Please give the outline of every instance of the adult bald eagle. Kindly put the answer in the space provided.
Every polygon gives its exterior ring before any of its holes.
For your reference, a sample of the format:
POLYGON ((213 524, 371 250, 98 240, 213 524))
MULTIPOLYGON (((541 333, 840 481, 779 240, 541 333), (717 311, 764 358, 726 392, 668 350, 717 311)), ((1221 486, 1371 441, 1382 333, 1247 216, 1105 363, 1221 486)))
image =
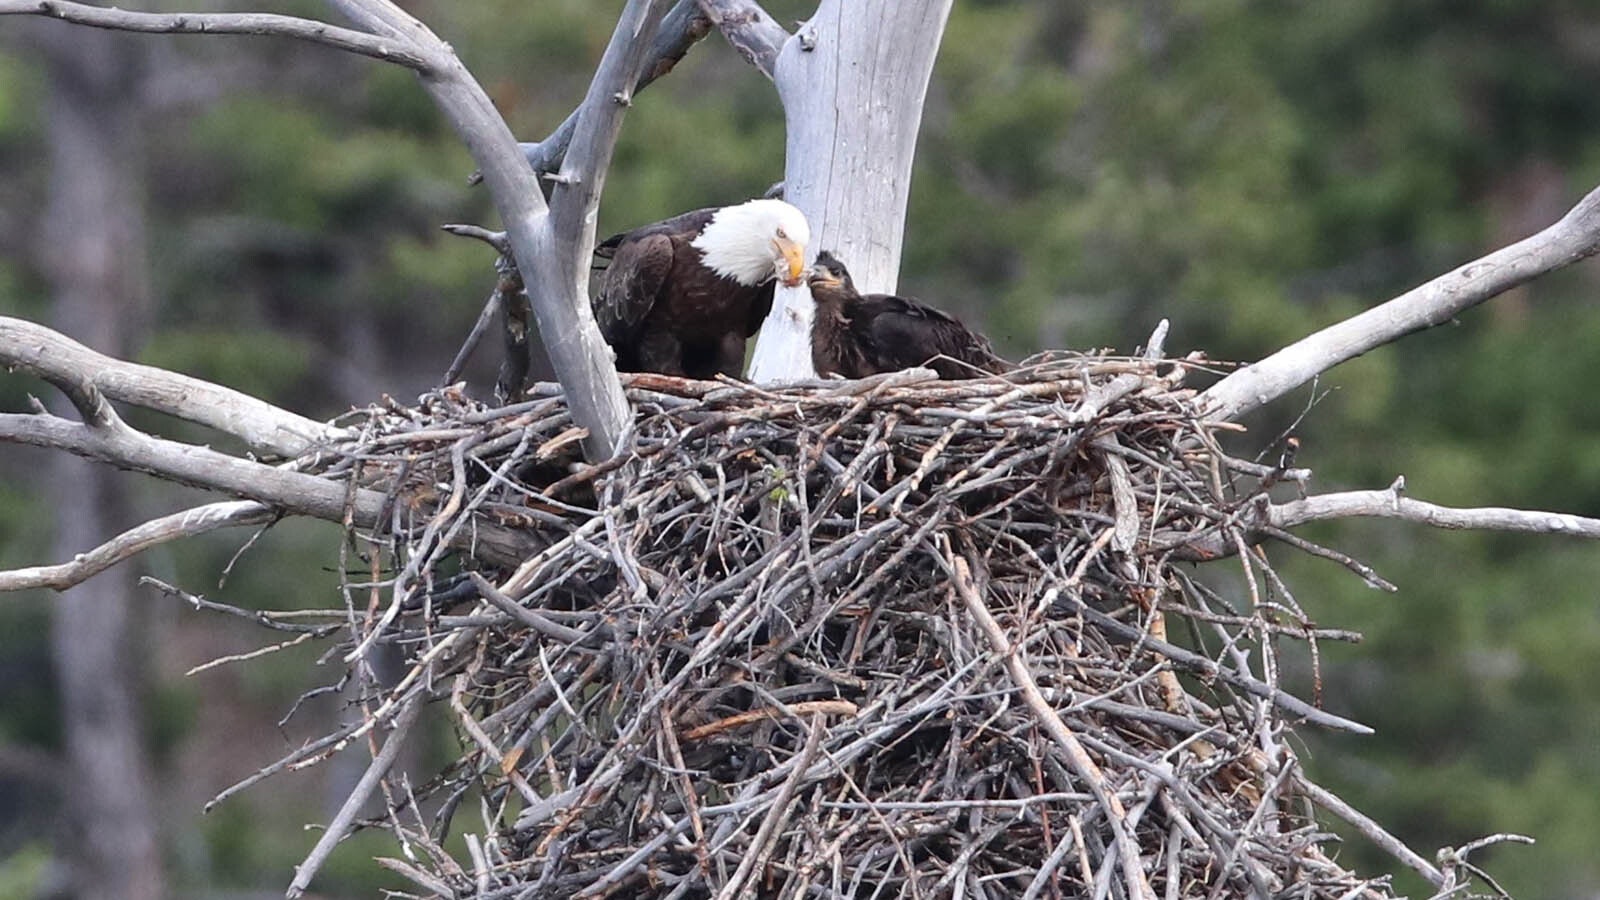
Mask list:
POLYGON ((843 264, 830 251, 821 252, 807 279, 816 307, 811 336, 812 362, 819 375, 838 374, 849 379, 925 365, 933 369, 943 379, 959 379, 1009 371, 1013 366, 996 355, 987 339, 969 330, 957 318, 913 299, 884 294, 859 294, 843 264))
POLYGON ((692 211, 609 238, 597 247, 596 254, 610 259, 591 306, 603 336, 616 352, 618 369, 705 378, 741 375, 747 338, 756 332, 772 305, 776 279, 792 286, 800 284, 810 227, 799 209, 779 199, 759 199, 732 206, 692 211))

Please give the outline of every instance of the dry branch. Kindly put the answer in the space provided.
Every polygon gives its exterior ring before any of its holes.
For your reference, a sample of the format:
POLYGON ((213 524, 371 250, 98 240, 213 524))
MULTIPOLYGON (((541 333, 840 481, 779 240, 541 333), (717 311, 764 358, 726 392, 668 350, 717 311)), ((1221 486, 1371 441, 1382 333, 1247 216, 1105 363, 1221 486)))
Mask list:
POLYGON ((50 381, 88 379, 109 399, 150 409, 210 427, 239 439, 258 452, 293 457, 347 435, 344 431, 286 411, 237 391, 169 371, 107 357, 51 329, 20 319, 0 316, 0 365, 50 381))
POLYGON ((154 519, 126 531, 96 548, 76 555, 72 560, 54 565, 40 566, 0 572, 0 592, 45 588, 65 590, 82 582, 117 564, 155 547, 223 528, 267 524, 279 515, 272 507, 253 501, 226 501, 202 506, 154 519))
POLYGON ((720 31, 728 42, 752 65, 768 78, 773 78, 778 54, 791 35, 754 0, 699 0, 700 9, 720 31))
MULTIPOLYGON (((587 431, 585 450, 591 460, 605 459, 613 452, 628 415, 611 354, 590 314, 586 286, 576 273, 586 273, 592 242, 592 221, 577 229, 570 213, 563 216, 564 229, 557 227, 534 173, 503 119, 483 90, 444 42, 417 22, 410 30, 435 63, 433 75, 420 81, 469 149, 493 198, 520 273, 527 283, 541 286, 531 297, 542 341, 578 424, 587 431)), ((634 82, 640 57, 632 55, 626 42, 612 41, 601 64, 580 115, 596 117, 599 139, 591 146, 609 156, 608 123, 617 113, 604 108, 613 94, 634 82)), ((367 15, 404 15, 385 0, 342 0, 341 5, 367 15)), ((636 16, 647 0, 631 0, 623 21, 636 16)), ((624 23, 619 21, 618 34, 625 33, 624 23)))
MULTIPOLYGON (((143 472, 171 482, 246 498, 272 507, 283 514, 302 515, 339 523, 348 519, 373 528, 394 504, 384 492, 351 488, 337 481, 230 456, 210 449, 156 438, 128 427, 117 418, 102 426, 75 423, 47 414, 0 414, 0 441, 65 451, 126 470, 143 472)), ((478 552, 505 561, 519 560, 528 549, 527 541, 491 522, 477 522, 459 537, 478 552)), ((36 569, 7 572, 0 581, 14 589, 36 586, 34 579, 56 573, 36 569)), ((102 562, 113 564, 103 554, 117 555, 123 551, 101 549, 83 560, 62 565, 70 568, 102 562)), ((128 533, 146 535, 163 528, 159 519, 128 533)))
POLYGON ((1313 521, 1362 517, 1392 518, 1445 529, 1468 529, 1564 535, 1600 539, 1600 520, 1564 513, 1491 507, 1475 508, 1451 508, 1410 498, 1392 490, 1355 491, 1320 495, 1274 505, 1270 508, 1268 521, 1278 528, 1291 529, 1313 521))
MULTIPOLYGON (((207 448, 151 437, 119 423, 115 428, 99 428, 43 414, 0 414, 0 442, 17 443, 64 451, 126 470, 143 472, 171 482, 269 503, 290 513, 335 521, 344 519, 348 491, 344 485, 334 481, 234 457, 207 448)), ((374 522, 385 496, 378 491, 360 490, 353 492, 353 506, 359 519, 374 522)))
POLYGON ((1203 392, 1208 417, 1217 420, 1233 420, 1291 391, 1338 364, 1417 331, 1448 322, 1459 313, 1526 282, 1600 252, 1600 191, 1597 187, 1555 224, 1532 236, 1458 268, 1392 300, 1315 333, 1263 359, 1234 372, 1203 392))
MULTIPOLYGON (((699 7, 697 0, 680 0, 663 18, 632 91, 635 96, 652 82, 670 72, 692 47, 708 34, 712 26, 711 21, 699 7)), ((555 172, 561 166, 571 142, 584 106, 580 105, 547 137, 537 143, 524 143, 520 146, 533 171, 541 174, 555 172)), ((481 174, 474 173, 473 182, 481 180, 481 174)))
POLYGON ((399 712, 381 750, 377 753, 307 858, 297 867, 295 876, 286 892, 286 896, 291 899, 300 897, 332 852, 335 846, 347 836, 356 816, 390 770, 405 745, 406 738, 419 715, 426 698, 425 693, 419 692, 408 699, 399 712))
MULTIPOLYGON (((551 248, 559 267, 559 274, 569 282, 577 296, 586 297, 595 232, 596 210, 625 111, 632 103, 632 90, 645 64, 666 0, 631 0, 622 13, 583 102, 570 147, 550 195, 550 234, 562 242, 551 248)), ((547 286, 534 279, 528 285, 535 295, 547 286)))
POLYGON ((306 41, 400 65, 424 75, 431 70, 431 60, 406 41, 390 39, 305 18, 265 13, 151 13, 93 6, 68 0, 0 0, 0 15, 38 15, 75 24, 120 31, 168 34, 221 34, 279 36, 306 41))
MULTIPOLYGON (((536 180, 504 120, 447 43, 389 0, 328 0, 371 34, 339 29, 309 20, 242 14, 220 14, 224 19, 193 14, 159 15, 121 12, 54 0, 39 0, 0 11, 61 17, 91 25, 122 30, 186 31, 264 29, 404 64, 418 73, 420 82, 450 122, 479 166, 500 214, 520 271, 544 288, 534 306, 547 351, 576 418, 589 435, 585 445, 591 459, 602 459, 611 454, 628 414, 610 354, 589 312, 585 287, 572 272, 587 265, 593 230, 574 229, 570 216, 563 217, 565 231, 554 226, 536 180)), ((595 83, 616 82, 623 60, 609 49, 595 83)), ((584 114, 606 122, 611 114, 586 101, 584 114)), ((593 147, 609 157, 609 143, 602 137, 593 147)))
MULTIPOLYGON (((1352 518, 1389 518, 1451 530, 1480 530, 1572 536, 1600 540, 1600 520, 1566 513, 1493 507, 1475 508, 1446 507, 1404 496, 1397 484, 1386 490, 1353 491, 1316 495, 1274 504, 1266 494, 1260 494, 1231 518, 1230 524, 1241 532, 1249 543, 1262 538, 1274 538, 1342 562, 1379 588, 1396 590, 1365 566, 1340 554, 1310 545, 1286 532, 1312 522, 1352 518)), ((1156 534, 1156 542, 1169 542, 1184 559, 1211 560, 1236 555, 1239 543, 1225 529, 1219 528, 1207 536, 1156 534)))

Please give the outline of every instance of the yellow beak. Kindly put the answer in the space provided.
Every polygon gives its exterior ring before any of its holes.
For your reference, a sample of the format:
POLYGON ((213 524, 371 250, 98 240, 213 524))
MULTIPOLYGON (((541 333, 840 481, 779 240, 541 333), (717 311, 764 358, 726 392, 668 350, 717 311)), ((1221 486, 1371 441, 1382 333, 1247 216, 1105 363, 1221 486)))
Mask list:
POLYGON ((784 259, 784 266, 785 276, 781 279, 785 285, 791 287, 798 286, 801 282, 804 269, 804 247, 790 239, 785 237, 774 238, 774 243, 784 259))

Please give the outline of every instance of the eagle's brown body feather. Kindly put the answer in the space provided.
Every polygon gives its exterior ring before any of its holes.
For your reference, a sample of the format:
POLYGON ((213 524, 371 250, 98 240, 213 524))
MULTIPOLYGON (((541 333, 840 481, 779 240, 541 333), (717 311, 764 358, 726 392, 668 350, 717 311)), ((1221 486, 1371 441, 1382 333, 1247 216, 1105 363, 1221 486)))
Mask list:
POLYGON ((955 317, 913 299, 885 294, 859 294, 843 265, 827 251, 819 255, 809 281, 816 308, 812 331, 812 362, 818 374, 856 378, 926 365, 944 379, 968 378, 1011 370, 1012 365, 996 355, 987 339, 970 330, 955 317))
POLYGON ((645 371, 707 379, 723 374, 736 377, 742 372, 746 339, 756 332, 772 305, 775 282, 770 280, 753 287, 719 274, 704 263, 701 249, 691 245, 719 210, 707 208, 690 212, 610 238, 597 247, 596 255, 610 259, 593 302, 593 311, 604 338, 616 351, 618 368, 624 371, 645 371))

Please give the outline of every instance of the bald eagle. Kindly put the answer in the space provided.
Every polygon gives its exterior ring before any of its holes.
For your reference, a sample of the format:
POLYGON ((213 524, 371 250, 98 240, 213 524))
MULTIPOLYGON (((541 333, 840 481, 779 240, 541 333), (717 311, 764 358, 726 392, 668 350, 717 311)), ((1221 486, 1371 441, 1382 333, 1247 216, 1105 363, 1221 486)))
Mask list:
POLYGON ((913 299, 884 294, 859 294, 844 266, 831 252, 822 251, 809 273, 808 282, 816 307, 811 336, 812 363, 819 375, 838 374, 849 379, 926 365, 944 379, 968 378, 1011 370, 1012 365, 996 355, 987 339, 969 330, 957 318, 913 299))
POLYGON ((619 369, 708 379, 720 374, 739 377, 743 365, 746 339, 757 331, 772 305, 776 279, 794 287, 801 282, 810 227, 799 209, 779 199, 759 199, 732 206, 692 211, 609 238, 596 248, 596 255, 610 259, 593 300, 593 312, 604 338, 614 348, 619 369))

